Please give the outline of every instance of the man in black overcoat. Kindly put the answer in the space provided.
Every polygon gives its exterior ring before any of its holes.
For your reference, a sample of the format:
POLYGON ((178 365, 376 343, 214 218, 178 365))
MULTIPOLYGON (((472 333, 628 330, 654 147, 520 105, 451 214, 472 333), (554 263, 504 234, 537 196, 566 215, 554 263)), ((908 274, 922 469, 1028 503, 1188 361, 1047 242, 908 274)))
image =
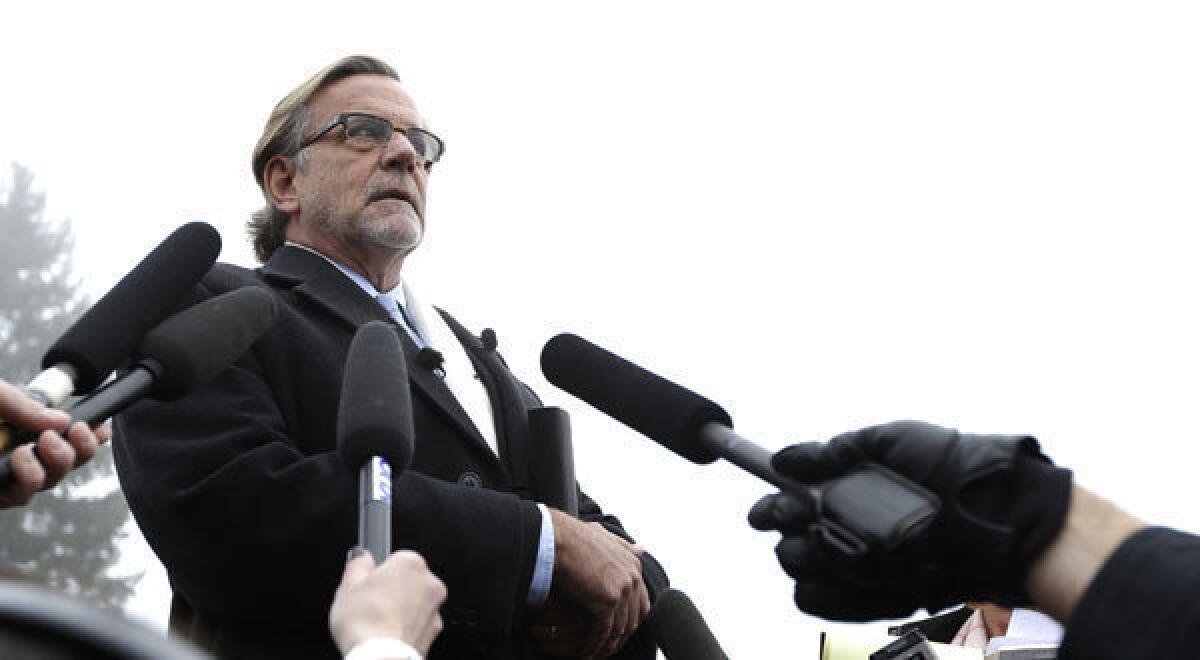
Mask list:
POLYGON ((171 627, 225 657, 337 658, 324 621, 348 550, 355 543, 357 478, 333 451, 343 364, 356 328, 374 319, 394 323, 409 362, 416 444, 411 469, 393 479, 394 545, 418 551, 448 587, 443 630, 429 658, 535 658, 544 653, 580 657, 653 657, 652 643, 640 628, 656 593, 667 585, 661 567, 587 497, 581 494, 579 519, 541 505, 530 493, 528 411, 541 405, 536 396, 510 373, 495 348, 494 336, 477 338, 445 314, 423 304, 399 276, 406 256, 422 241, 427 176, 443 151, 389 65, 368 57, 348 57, 326 68, 279 102, 254 152, 254 171, 268 204, 250 223, 262 269, 217 265, 195 293, 198 300, 244 286, 263 286, 282 302, 278 323, 233 366, 181 401, 139 405, 116 420, 115 454, 121 483, 138 524, 167 569, 175 593, 171 627), (429 348, 441 353, 441 363, 429 362, 429 348))

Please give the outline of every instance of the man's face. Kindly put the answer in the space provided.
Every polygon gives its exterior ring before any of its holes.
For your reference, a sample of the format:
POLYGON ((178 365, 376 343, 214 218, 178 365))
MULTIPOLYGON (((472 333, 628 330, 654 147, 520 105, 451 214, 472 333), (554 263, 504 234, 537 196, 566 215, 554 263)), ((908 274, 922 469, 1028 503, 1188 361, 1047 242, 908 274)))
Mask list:
MULTIPOLYGON (((427 172, 421 159, 401 132, 395 132, 386 147, 363 151, 346 144, 344 126, 338 126, 307 147, 307 163, 296 174, 295 182, 299 211, 295 219, 317 239, 344 245, 384 247, 409 252, 420 243, 424 230, 424 214, 427 172)), ((307 132, 313 134, 342 112, 363 112, 385 118, 398 128, 420 126, 420 117, 414 103, 396 80, 380 75, 355 75, 336 82, 319 92, 309 104, 307 132)))

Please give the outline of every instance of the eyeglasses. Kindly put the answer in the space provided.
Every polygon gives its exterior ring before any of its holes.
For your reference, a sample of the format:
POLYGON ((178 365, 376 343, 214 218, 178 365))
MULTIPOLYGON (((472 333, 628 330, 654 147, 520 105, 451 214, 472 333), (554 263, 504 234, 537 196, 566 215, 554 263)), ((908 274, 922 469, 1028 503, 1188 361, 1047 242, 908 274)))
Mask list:
POLYGON ((444 144, 440 138, 428 131, 418 127, 397 128, 385 119, 371 114, 353 112, 341 113, 303 142, 297 151, 305 149, 331 130, 340 125, 344 127, 344 142, 356 150, 367 151, 385 147, 391 140, 393 132, 402 132, 426 167, 438 161, 444 152, 444 144))

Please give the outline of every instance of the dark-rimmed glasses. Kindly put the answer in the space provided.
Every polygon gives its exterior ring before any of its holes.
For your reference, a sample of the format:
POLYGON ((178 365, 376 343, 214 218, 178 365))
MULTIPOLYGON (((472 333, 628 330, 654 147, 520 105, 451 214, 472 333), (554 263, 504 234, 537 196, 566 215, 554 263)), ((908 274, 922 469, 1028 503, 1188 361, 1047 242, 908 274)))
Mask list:
POLYGON ((438 161, 444 152, 444 144, 441 139, 427 130, 417 127, 396 128, 386 119, 366 113, 350 112, 339 114, 303 142, 297 151, 308 147, 337 126, 344 126, 343 138, 346 144, 363 152, 384 147, 390 142, 393 132, 402 132, 426 167, 438 161))

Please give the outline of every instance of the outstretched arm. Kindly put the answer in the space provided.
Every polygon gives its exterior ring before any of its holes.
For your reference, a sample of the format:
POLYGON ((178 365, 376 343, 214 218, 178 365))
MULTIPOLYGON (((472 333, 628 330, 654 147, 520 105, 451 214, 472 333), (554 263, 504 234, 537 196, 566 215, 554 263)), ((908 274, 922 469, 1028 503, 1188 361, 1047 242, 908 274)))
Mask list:
POLYGON ((1065 623, 1104 564, 1121 544, 1146 524, 1097 495, 1077 485, 1073 488, 1067 517, 1061 532, 1031 565, 1026 582, 1026 589, 1036 605, 1045 612, 1059 621, 1065 623))

